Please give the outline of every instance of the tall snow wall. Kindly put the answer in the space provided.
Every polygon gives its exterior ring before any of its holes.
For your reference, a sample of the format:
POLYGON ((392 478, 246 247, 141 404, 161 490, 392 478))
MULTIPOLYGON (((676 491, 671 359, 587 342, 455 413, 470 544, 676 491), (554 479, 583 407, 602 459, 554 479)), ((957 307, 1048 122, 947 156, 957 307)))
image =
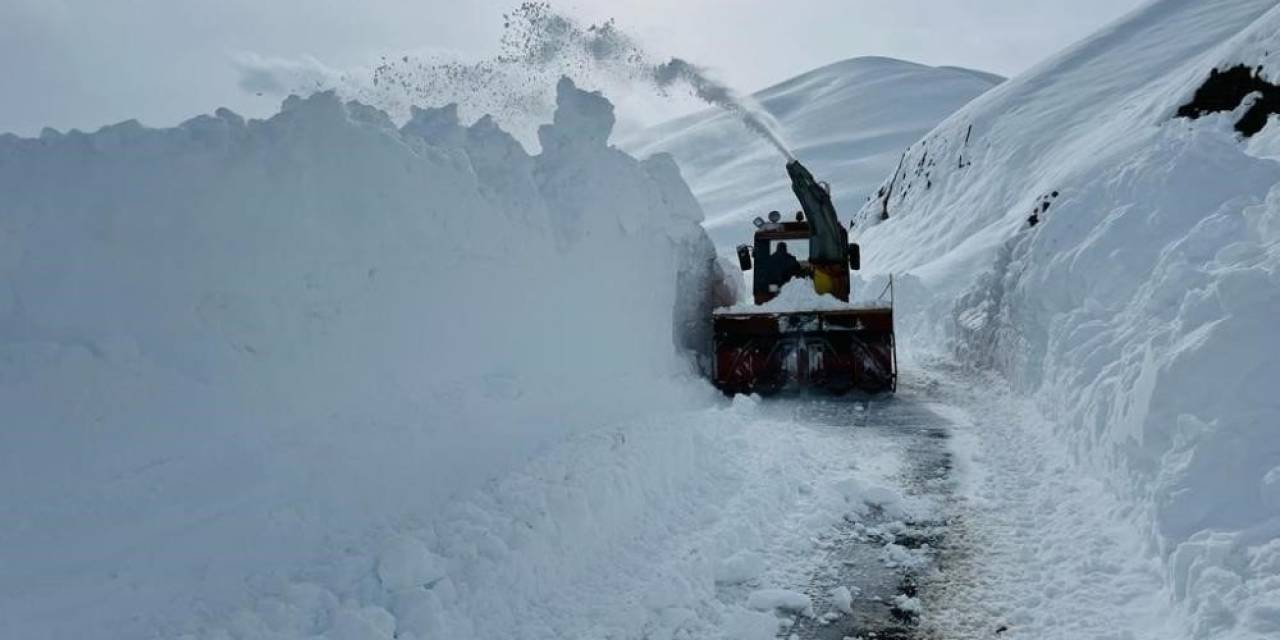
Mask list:
POLYGON ((489 119, 462 127, 453 107, 418 111, 399 129, 382 112, 326 94, 291 99, 269 120, 248 122, 225 110, 162 131, 127 122, 90 134, 46 132, 37 140, 0 136, 0 487, 0 637, 140 637, 165 632, 166 616, 231 611, 245 592, 318 562, 327 568, 352 547, 376 547, 399 526, 429 523, 443 504, 575 430, 702 400, 686 351, 704 344, 714 249, 700 227, 701 210, 667 155, 638 161, 606 144, 615 119, 609 101, 563 80, 554 121, 540 129, 541 153, 533 157, 489 119))
POLYGON ((1280 383, 1280 125, 1273 116, 1260 133, 1245 139, 1234 127, 1264 94, 1256 93, 1196 120, 1177 116, 1214 71, 1242 65, 1265 81, 1280 81, 1280 10, 1272 0, 1160 0, 972 102, 907 151, 901 168, 857 217, 867 264, 901 273, 899 295, 906 298, 902 344, 954 350, 964 363, 995 368, 1036 399, 1083 465, 1134 506, 1127 517, 1149 534, 1152 553, 1163 559, 1170 593, 1189 613, 1196 637, 1280 637, 1280 383))

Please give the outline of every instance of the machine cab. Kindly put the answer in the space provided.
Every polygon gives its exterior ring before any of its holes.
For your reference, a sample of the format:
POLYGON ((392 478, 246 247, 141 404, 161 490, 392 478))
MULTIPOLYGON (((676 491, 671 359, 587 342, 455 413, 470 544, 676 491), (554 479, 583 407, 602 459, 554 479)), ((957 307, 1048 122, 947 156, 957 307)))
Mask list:
POLYGON ((752 271, 752 287, 755 303, 760 305, 772 300, 786 283, 795 278, 808 276, 810 269, 808 258, 811 229, 801 214, 797 214, 798 221, 792 222, 765 222, 757 218, 758 223, 753 246, 743 245, 738 248, 738 256, 741 268, 745 271, 752 271))
MULTIPOLYGON (((857 271, 860 267, 860 252, 858 244, 848 244, 843 258, 838 265, 814 264, 810 260, 812 228, 802 212, 796 212, 795 222, 782 222, 780 214, 776 211, 770 213, 768 222, 761 218, 755 218, 756 231, 753 245, 740 245, 736 251, 742 271, 752 271, 752 287, 755 304, 762 305, 775 298, 786 283, 795 278, 816 278, 830 284, 834 270, 834 279, 843 280, 843 295, 835 294, 841 299, 847 299, 848 285, 847 269, 857 271)), ((844 239, 843 229, 840 229, 842 243, 844 239)), ((815 287, 822 293, 824 287, 815 287)))
MULTIPOLYGON (((773 393, 788 389, 821 389, 840 394, 854 389, 871 394, 895 390, 897 375, 893 324, 891 275, 887 304, 832 305, 807 303, 816 301, 798 298, 796 308, 773 308, 746 310, 735 307, 713 312, 714 351, 713 383, 725 393, 773 393)), ((770 212, 768 219, 755 218, 754 243, 736 248, 742 271, 752 271, 754 301, 758 306, 775 299, 791 279, 806 278, 806 282, 790 286, 811 286, 814 294, 849 303, 852 291, 850 271, 860 269, 860 246, 848 242, 848 231, 840 222, 830 198, 830 190, 796 160, 786 165, 794 192, 803 210, 790 222, 783 222, 780 212, 770 212)))

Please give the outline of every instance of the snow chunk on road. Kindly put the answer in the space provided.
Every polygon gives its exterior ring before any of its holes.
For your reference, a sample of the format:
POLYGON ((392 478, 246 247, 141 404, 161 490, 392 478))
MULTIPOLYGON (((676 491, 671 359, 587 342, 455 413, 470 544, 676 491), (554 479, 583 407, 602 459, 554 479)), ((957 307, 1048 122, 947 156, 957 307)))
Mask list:
POLYGON ((923 611, 923 606, 918 598, 905 595, 906 594, 899 594, 894 597, 892 602, 894 607, 899 610, 914 615, 920 615, 923 611))
POLYGON ((866 515, 866 507, 872 507, 881 510, 889 519, 904 519, 905 513, 901 496, 893 490, 883 486, 866 484, 855 478, 848 478, 837 483, 837 489, 854 509, 857 515, 866 515))
POLYGON ((910 549, 895 543, 889 543, 882 548, 881 557, 882 561, 889 567, 914 568, 923 566, 929 562, 928 556, 924 552, 910 549))
POLYGON ((716 583, 721 584, 740 584, 754 579, 760 576, 765 570, 765 562, 763 557, 757 553, 745 552, 740 552, 720 562, 716 569, 716 583))
POLYGON ((761 398, 757 395, 737 394, 732 398, 730 406, 730 411, 740 414, 750 415, 756 411, 761 402, 761 398))
POLYGON ((746 610, 739 610, 729 615, 724 628, 724 640, 774 640, 779 628, 779 620, 771 613, 746 610))
POLYGON ((777 610, 812 615, 812 602, 809 597, 801 593, 784 589, 763 589, 754 591, 749 595, 747 604, 748 608, 759 611, 773 611, 777 610))
POLYGON ((406 536, 402 536, 389 543, 378 559, 377 573, 380 581, 385 588, 391 591, 397 591, 420 586, 429 586, 445 576, 444 559, 428 550, 420 540, 406 536))
POLYGON ((833 605, 841 612, 848 615, 853 613, 852 607, 853 593, 849 587, 844 586, 840 586, 831 590, 831 596, 833 605))

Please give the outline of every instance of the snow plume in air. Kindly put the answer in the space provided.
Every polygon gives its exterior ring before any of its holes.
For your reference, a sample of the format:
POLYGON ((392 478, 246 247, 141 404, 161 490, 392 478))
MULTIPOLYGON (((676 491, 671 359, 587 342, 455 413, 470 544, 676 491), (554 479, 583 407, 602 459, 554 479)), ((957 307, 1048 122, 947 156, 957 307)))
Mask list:
POLYGON ((238 87, 249 93, 277 95, 343 88, 349 91, 357 88, 360 82, 349 74, 329 67, 309 56, 293 59, 266 57, 251 53, 241 53, 233 56, 232 62, 239 72, 238 87))
POLYGON ((749 129, 765 138, 781 152, 788 160, 796 160, 780 133, 780 127, 772 116, 752 101, 739 95, 727 86, 708 77, 701 69, 679 58, 673 58, 668 62, 655 67, 653 77, 659 87, 666 87, 680 81, 687 83, 697 97, 709 103, 736 114, 749 129))
POLYGON ((678 57, 660 63, 612 20, 586 26, 540 2, 526 2, 505 16, 498 56, 472 63, 457 62, 438 52, 384 56, 371 72, 336 72, 311 59, 296 63, 243 56, 236 61, 241 73, 241 87, 253 92, 282 95, 332 89, 342 95, 370 104, 405 119, 411 107, 456 103, 466 115, 488 114, 515 130, 530 130, 546 119, 554 105, 553 87, 561 76, 569 76, 586 85, 640 87, 665 97, 683 86, 693 97, 733 113, 751 130, 775 146, 788 159, 794 158, 772 116, 697 66, 678 57))
POLYGON ((551 67, 566 74, 601 72, 610 78, 647 84, 664 96, 671 88, 684 84, 697 99, 736 114, 748 128, 768 141, 790 160, 795 158, 782 138, 777 121, 759 106, 739 95, 728 86, 708 76, 705 70, 680 58, 673 58, 664 63, 654 63, 651 56, 631 37, 619 29, 614 21, 583 27, 572 19, 556 12, 547 3, 527 2, 506 17, 502 60, 532 67, 551 67))

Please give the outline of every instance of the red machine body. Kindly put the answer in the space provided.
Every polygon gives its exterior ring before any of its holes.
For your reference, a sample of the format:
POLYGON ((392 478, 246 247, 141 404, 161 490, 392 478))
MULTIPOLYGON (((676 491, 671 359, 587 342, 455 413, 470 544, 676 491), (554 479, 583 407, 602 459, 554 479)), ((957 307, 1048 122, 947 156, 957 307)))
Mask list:
POLYGON ((783 222, 775 211, 767 222, 757 217, 754 244, 737 248, 742 270, 753 270, 753 308, 718 309, 713 316, 714 350, 713 383, 725 393, 775 393, 787 390, 815 389, 839 394, 855 390, 867 393, 894 392, 897 384, 897 367, 894 331, 892 278, 875 303, 850 305, 850 270, 860 269, 860 250, 857 244, 848 244, 845 230, 839 222, 825 185, 818 184, 803 166, 794 161, 787 166, 797 195, 804 209, 795 222, 783 222), (770 303, 790 280, 805 278, 819 296, 830 296, 812 307, 776 309, 770 303), (808 244, 803 262, 788 251, 785 242, 808 244))

